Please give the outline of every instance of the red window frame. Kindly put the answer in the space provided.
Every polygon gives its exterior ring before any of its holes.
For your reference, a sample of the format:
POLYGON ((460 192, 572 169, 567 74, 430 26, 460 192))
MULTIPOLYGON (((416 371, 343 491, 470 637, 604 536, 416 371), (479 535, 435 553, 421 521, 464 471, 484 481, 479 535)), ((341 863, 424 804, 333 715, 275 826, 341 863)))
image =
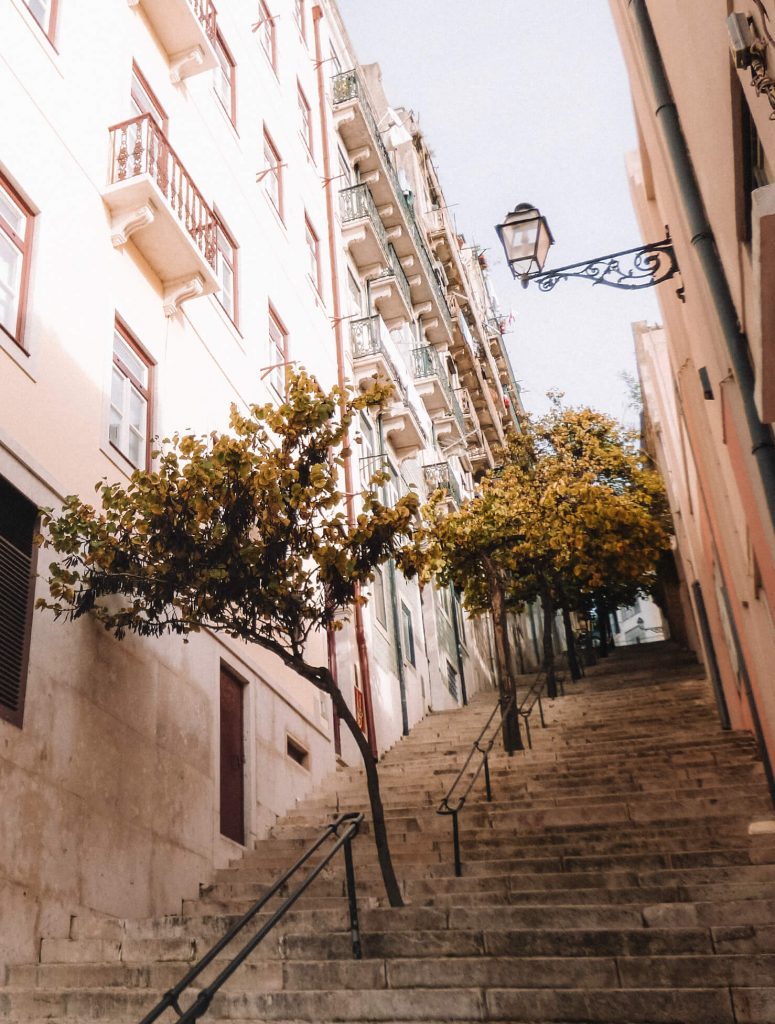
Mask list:
POLYGON ((25 5, 29 11, 31 16, 47 38, 53 45, 56 32, 59 0, 51 0, 48 10, 48 25, 46 26, 41 22, 32 9, 29 0, 24 0, 25 5))
POLYGON ((114 338, 117 333, 146 367, 148 372, 147 385, 142 384, 116 354, 114 343, 111 364, 111 375, 115 365, 121 372, 140 393, 146 402, 146 431, 144 460, 142 465, 135 465, 129 455, 109 438, 109 443, 129 465, 141 470, 149 470, 151 463, 152 431, 154 406, 155 362, 120 318, 116 317, 114 328, 114 338))
POLYGON ((219 64, 215 70, 217 74, 222 74, 228 79, 229 87, 229 104, 225 103, 218 87, 214 85, 214 90, 221 105, 226 112, 232 125, 236 128, 237 117, 236 62, 220 30, 217 30, 214 42, 214 46, 219 59, 219 64), (224 73, 220 60, 221 55, 229 69, 228 77, 224 73))
POLYGON ((277 39, 274 18, 264 0, 259 0, 258 10, 260 26, 258 30, 260 34, 260 44, 262 49, 268 60, 273 71, 277 72, 277 39), (271 52, 268 52, 265 43, 266 38, 269 40, 269 48, 271 52))
POLYGON ((268 312, 267 335, 267 346, 269 361, 266 368, 267 372, 267 381, 272 390, 280 398, 284 397, 286 386, 287 368, 289 349, 288 330, 270 302, 268 312), (273 326, 280 335, 282 340, 281 350, 270 331, 273 326), (278 367, 281 367, 282 379, 282 390, 278 388, 275 377, 278 367), (278 355, 282 355, 282 359, 277 359, 278 355))
POLYGON ((298 100, 299 112, 301 120, 300 134, 309 152, 310 156, 314 157, 314 145, 313 128, 311 107, 304 91, 297 79, 298 100))
POLYGON ((22 212, 25 218, 24 239, 16 233, 8 222, 0 215, 0 229, 21 254, 21 272, 19 280, 17 313, 14 334, 0 323, 0 331, 12 341, 23 351, 27 353, 23 338, 26 312, 35 214, 19 193, 5 176, 0 173, 0 185, 22 212))
POLYGON ((232 286, 231 290, 232 312, 230 313, 227 305, 223 301, 223 284, 221 280, 221 288, 216 294, 216 298, 235 327, 239 328, 239 288, 238 281, 239 263, 238 246, 220 214, 215 208, 213 211, 216 223, 216 239, 217 261, 224 260, 231 271, 232 286), (231 249, 231 259, 226 253, 221 243, 223 236, 231 249))
POLYGON ((167 136, 168 130, 168 117, 165 110, 137 64, 133 60, 132 67, 132 77, 130 93, 132 101, 142 114, 149 113, 156 121, 162 132, 167 136))
POLYGON ((322 294, 322 275, 320 245, 320 239, 311 222, 306 212, 304 217, 305 235, 305 240, 310 256, 310 271, 308 275, 318 294, 322 294), (314 275, 311 271, 314 266, 314 275))
POLYGON ((283 164, 280 154, 270 134, 265 127, 263 135, 264 141, 264 154, 266 158, 268 148, 273 163, 266 168, 266 178, 273 177, 277 184, 278 203, 275 203, 269 191, 265 188, 266 194, 284 223, 284 205, 283 164))
POLYGON ((294 19, 298 27, 302 40, 306 43, 307 39, 306 30, 306 17, 305 0, 294 0, 294 19))

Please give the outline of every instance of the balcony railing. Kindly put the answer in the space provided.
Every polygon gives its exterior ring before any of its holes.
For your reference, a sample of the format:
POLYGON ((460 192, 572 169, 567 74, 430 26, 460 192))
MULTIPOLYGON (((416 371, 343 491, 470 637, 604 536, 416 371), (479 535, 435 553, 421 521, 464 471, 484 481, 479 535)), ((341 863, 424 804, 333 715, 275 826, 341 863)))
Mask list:
POLYGON ((449 378, 435 349, 427 345, 414 348, 411 352, 413 376, 416 381, 431 378, 438 379, 447 401, 450 411, 458 426, 461 436, 465 435, 465 426, 463 412, 449 378))
POLYGON ((365 87, 357 71, 353 69, 333 76, 333 102, 335 106, 357 98, 374 142, 380 154, 396 197, 402 210, 425 271, 443 314, 451 327, 451 311, 437 277, 425 242, 416 221, 414 212, 407 199, 390 155, 384 143, 365 87))
POLYGON ((387 277, 394 277, 410 311, 412 310, 411 290, 407 277, 393 246, 388 241, 388 267, 376 280, 387 277))
POLYGON ((427 490, 429 494, 437 490, 441 490, 448 494, 459 508, 462 503, 462 495, 460 485, 448 463, 437 463, 423 467, 423 473, 427 490))
POLYGON ((401 398, 406 399, 406 388, 398 368, 397 361, 383 340, 379 315, 374 315, 366 318, 351 321, 351 330, 352 352, 354 361, 361 358, 380 355, 388 367, 392 381, 397 388, 401 398))
POLYGON ((341 220, 343 224, 368 218, 385 252, 385 256, 389 258, 390 243, 384 226, 378 212, 369 188, 365 183, 340 190, 339 196, 341 220))
POLYGON ((217 23, 217 19, 216 10, 211 0, 189 0, 194 11, 208 38, 214 43, 216 39, 217 23))
POLYGON ((113 185, 146 175, 153 181, 164 197, 170 209, 211 268, 216 269, 216 226, 213 214, 159 127, 148 113, 110 127, 110 172, 109 183, 113 185))

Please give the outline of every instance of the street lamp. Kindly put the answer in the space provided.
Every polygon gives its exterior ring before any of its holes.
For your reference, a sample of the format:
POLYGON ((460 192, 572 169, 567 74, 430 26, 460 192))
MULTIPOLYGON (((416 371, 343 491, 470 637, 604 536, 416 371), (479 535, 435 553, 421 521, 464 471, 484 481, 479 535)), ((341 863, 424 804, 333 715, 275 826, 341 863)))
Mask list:
MULTIPOLYGON (((540 290, 551 291, 559 281, 574 277, 624 290, 638 290, 654 286, 670 279, 680 272, 668 228, 664 240, 548 271, 542 270, 548 251, 554 240, 545 218, 535 206, 524 202, 518 205, 496 228, 513 276, 526 288, 530 281, 536 281, 540 290)), ((683 300, 683 288, 679 288, 678 295, 683 300)))

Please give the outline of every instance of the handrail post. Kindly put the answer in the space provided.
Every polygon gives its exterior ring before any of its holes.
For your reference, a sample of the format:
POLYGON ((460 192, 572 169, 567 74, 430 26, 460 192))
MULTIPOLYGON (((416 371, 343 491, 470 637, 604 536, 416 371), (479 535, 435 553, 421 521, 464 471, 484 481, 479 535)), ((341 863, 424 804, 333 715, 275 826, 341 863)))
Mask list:
POLYGON ((543 710, 540 692, 537 700, 538 704, 541 723, 542 728, 546 727, 543 710))
POLYGON ((532 750, 532 739, 530 723, 529 718, 529 714, 523 716, 525 724, 525 728, 527 741, 529 750, 532 750))
POLYGON ((344 845, 344 854, 347 892, 352 946, 354 958, 358 960, 362 959, 362 951, 358 915, 355 876, 352 851, 352 841, 349 836, 344 845))
POLYGON ((485 752, 484 759, 484 768, 485 782, 486 800, 491 803, 492 799, 492 795, 488 754, 485 752))
POLYGON ((453 835, 454 857, 454 861, 455 877, 462 877, 462 869, 458 820, 458 810, 452 811, 453 835))

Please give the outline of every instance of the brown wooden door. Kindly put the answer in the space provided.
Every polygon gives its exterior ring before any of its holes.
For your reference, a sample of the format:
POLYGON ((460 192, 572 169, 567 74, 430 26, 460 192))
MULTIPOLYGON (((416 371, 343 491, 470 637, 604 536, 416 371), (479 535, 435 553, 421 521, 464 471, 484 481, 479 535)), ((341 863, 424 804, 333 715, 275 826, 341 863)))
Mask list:
POLYGON ((244 819, 244 735, 243 684, 225 668, 221 666, 220 683, 220 830, 223 835, 243 845, 245 836, 244 819))

